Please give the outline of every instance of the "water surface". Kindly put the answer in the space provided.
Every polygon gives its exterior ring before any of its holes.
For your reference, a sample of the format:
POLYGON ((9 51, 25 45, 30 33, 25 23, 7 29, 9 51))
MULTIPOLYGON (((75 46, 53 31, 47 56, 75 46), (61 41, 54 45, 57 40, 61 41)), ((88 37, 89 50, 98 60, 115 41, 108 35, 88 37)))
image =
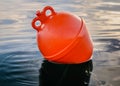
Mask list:
POLYGON ((120 82, 120 74, 119 76, 120 68, 120 8, 120 1, 118 0, 64 0, 51 0, 53 1, 47 0, 1 0, 0 3, 0 86, 38 86, 38 75, 39 75, 38 71, 40 67, 42 60, 42 55, 39 53, 36 42, 36 31, 32 29, 31 25, 31 21, 35 16, 36 9, 37 10, 41 10, 44 6, 49 5, 53 6, 56 11, 67 11, 73 13, 78 16, 81 16, 86 22, 86 24, 93 40, 94 46, 93 63, 94 61, 94 70, 91 78, 91 82, 90 85, 93 86, 119 86, 120 82))

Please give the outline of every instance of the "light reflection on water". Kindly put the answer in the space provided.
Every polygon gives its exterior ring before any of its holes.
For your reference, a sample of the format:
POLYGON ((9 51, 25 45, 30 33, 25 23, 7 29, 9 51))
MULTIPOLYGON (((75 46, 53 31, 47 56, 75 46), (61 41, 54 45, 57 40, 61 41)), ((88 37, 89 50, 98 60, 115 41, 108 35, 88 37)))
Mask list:
MULTIPOLYGON (((117 86, 120 84, 119 81, 120 81, 119 76, 116 80, 116 76, 120 75, 119 74, 118 71, 120 71, 120 38, 120 9, 119 11, 120 5, 120 1, 118 0, 86 0, 71 0, 67 1, 63 0, 51 0, 53 1, 45 0, 38 1, 28 0, 1 0, 0 3, 0 86, 37 86, 38 84, 38 70, 40 66, 42 59, 41 55, 39 53, 36 42, 36 33, 32 28, 30 24, 35 15, 35 11, 39 9, 41 10, 44 6, 49 5, 53 6, 54 7, 56 11, 68 11, 84 18, 86 22, 89 31, 92 37, 94 44, 94 52, 93 56, 94 66, 94 71, 93 73, 98 77, 96 78, 103 81, 105 86, 106 86, 107 82, 110 85, 117 86), (103 76, 103 74, 106 74, 106 77, 103 76), (114 78, 110 78, 110 76, 112 77, 114 78)), ((93 82, 97 81, 93 75, 91 86, 96 83, 93 82)))

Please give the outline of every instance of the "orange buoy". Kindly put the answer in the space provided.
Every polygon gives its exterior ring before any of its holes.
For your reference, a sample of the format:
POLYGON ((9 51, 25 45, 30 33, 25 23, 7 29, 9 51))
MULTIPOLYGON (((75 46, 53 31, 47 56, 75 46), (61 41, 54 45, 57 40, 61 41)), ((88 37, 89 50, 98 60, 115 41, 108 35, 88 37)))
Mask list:
POLYGON ((32 27, 37 30, 37 41, 38 47, 41 53, 43 54, 44 58, 52 62, 61 63, 69 64, 73 64, 82 63, 88 61, 91 57, 93 50, 93 46, 86 27, 85 23, 83 19, 72 14, 67 12, 55 12, 53 8, 49 6, 47 6, 42 10, 44 11, 37 11, 36 15, 38 15, 33 19, 32 23, 32 27), (36 22, 40 21, 40 25, 36 25, 36 22), (51 13, 47 14, 48 10, 51 13))

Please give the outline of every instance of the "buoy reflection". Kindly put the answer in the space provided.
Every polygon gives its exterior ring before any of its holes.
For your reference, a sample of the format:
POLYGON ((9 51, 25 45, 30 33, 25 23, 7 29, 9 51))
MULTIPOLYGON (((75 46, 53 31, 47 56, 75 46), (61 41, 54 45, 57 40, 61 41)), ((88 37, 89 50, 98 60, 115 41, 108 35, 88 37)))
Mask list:
POLYGON ((91 73, 93 69, 93 67, 92 60, 89 61, 84 63, 76 64, 58 64, 50 62, 46 60, 44 60, 41 67, 40 71, 39 82, 39 86, 88 86, 89 84, 91 73))

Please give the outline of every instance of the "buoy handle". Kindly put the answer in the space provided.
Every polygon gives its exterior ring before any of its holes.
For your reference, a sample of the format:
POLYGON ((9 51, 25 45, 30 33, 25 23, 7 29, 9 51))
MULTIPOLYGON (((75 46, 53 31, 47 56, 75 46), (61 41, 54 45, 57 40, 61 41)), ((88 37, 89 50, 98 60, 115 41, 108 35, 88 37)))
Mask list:
POLYGON ((37 18, 36 16, 32 21, 32 27, 38 31, 41 30, 41 25, 51 16, 55 15, 56 13, 52 7, 51 6, 47 6, 43 9, 44 10, 40 12, 39 9, 36 13, 37 18), (37 22, 39 22, 39 25, 36 25, 37 22), (51 12, 48 14, 47 11, 51 12))

